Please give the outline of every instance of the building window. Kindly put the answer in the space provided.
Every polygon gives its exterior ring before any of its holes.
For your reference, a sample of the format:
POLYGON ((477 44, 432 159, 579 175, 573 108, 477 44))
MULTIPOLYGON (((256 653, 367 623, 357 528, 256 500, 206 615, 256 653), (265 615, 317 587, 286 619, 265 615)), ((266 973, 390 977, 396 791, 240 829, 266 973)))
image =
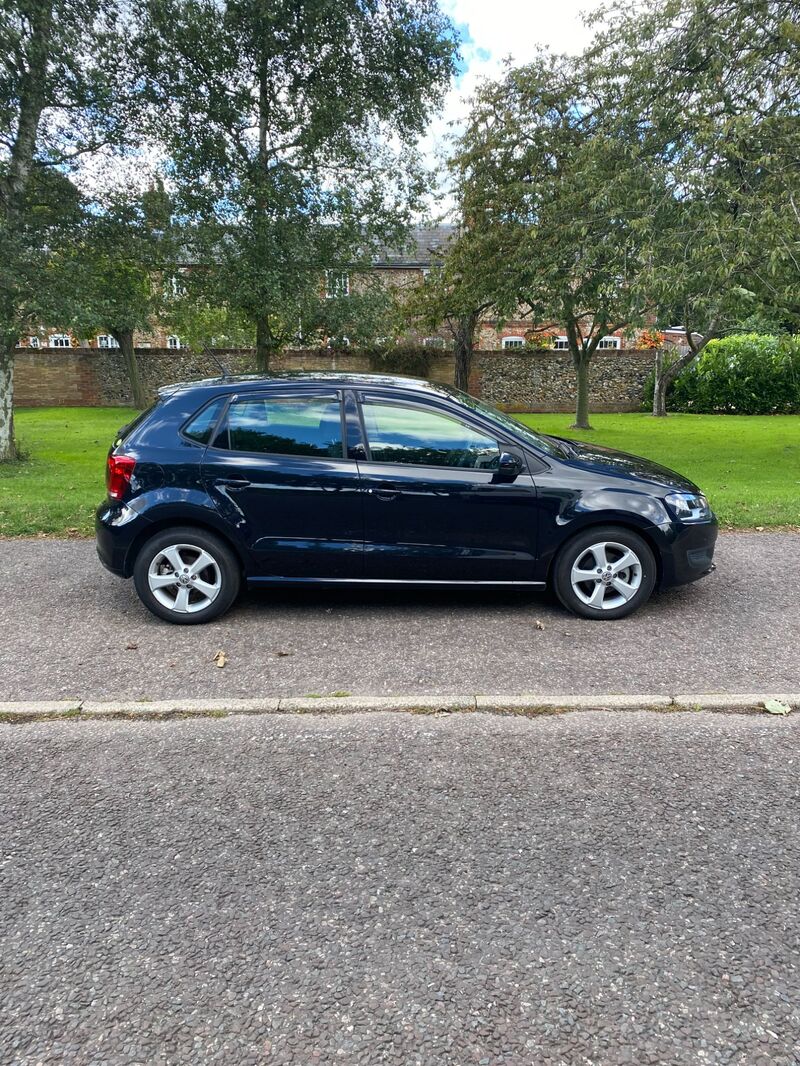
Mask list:
POLYGON ((111 335, 98 335, 96 339, 98 348, 105 349, 119 348, 119 345, 115 338, 111 335))
POLYGON ((348 336, 344 335, 342 336, 330 337, 328 338, 326 347, 329 349, 339 350, 350 346, 350 341, 348 336))
POLYGON ((182 348, 181 342, 179 337, 175 335, 169 335, 167 338, 167 348, 175 350, 182 348))
POLYGON ((49 347, 54 348, 71 348, 71 340, 69 335, 65 334, 54 334, 49 337, 49 347))
POLYGON ((436 336, 431 336, 423 338, 422 343, 424 347, 436 348, 443 349, 445 346, 445 342, 443 338, 436 336))
POLYGON ((40 340, 38 336, 30 336, 28 339, 28 348, 39 349, 40 347, 40 340))
POLYGON ((338 297, 349 296, 350 291, 349 282, 349 274, 345 272, 333 271, 329 270, 325 272, 326 290, 326 298, 334 298, 338 297))
POLYGON ((554 341, 553 348, 557 350, 569 350, 569 342, 567 336, 557 336, 554 341))
POLYGON ((502 339, 502 349, 520 349, 525 347, 525 339, 521 336, 509 336, 502 339))
POLYGON ((619 349, 621 346, 621 341, 619 337, 609 336, 605 336, 598 342, 598 350, 607 349, 619 349))

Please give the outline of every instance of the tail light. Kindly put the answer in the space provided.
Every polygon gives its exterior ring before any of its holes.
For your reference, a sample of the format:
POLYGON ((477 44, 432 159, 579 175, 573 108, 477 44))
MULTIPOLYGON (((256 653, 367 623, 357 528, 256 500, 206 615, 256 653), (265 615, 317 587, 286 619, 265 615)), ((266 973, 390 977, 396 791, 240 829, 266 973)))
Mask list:
POLYGON ((132 457, 124 455, 109 455, 107 463, 106 480, 108 495, 113 499, 122 499, 129 485, 137 461, 132 457))

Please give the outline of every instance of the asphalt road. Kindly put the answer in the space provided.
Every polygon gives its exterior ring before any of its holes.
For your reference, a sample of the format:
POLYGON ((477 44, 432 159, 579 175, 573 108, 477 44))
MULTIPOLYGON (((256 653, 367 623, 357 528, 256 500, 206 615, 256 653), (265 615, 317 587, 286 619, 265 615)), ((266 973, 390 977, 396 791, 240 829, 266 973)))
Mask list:
POLYGON ((592 712, 544 718, 381 716, 236 718, 171 722, 54 722, 0 727, 0 838, 0 1062, 17 1066, 151 1064, 300 1064, 490 1066, 740 1063, 749 1066, 796 1065, 800 1034, 800 775, 800 717, 592 712))
POLYGON ((756 533, 722 535, 717 552, 718 572, 692 585, 664 592, 631 619, 610 623, 589 622, 572 617, 542 594, 499 591, 382 590, 286 591, 249 593, 224 619, 204 627, 177 627, 156 620, 140 605, 131 583, 111 576, 97 563, 92 542, 36 540, 0 541, 0 699, 129 699, 291 696, 345 692, 355 695, 570 694, 796 691, 800 686, 800 535, 756 533), (219 670, 211 660, 218 650, 226 652, 227 665, 219 670))

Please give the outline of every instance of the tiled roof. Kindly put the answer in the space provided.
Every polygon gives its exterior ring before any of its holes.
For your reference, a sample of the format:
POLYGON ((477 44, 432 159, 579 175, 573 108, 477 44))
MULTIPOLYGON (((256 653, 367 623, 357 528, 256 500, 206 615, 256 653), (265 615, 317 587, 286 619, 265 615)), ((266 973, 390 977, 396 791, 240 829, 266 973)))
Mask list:
POLYGON ((373 262, 376 267, 410 268, 411 267, 424 268, 428 267, 442 257, 448 245, 456 235, 456 227, 450 223, 429 227, 415 227, 410 230, 408 240, 405 245, 399 248, 380 248, 376 252, 373 262))

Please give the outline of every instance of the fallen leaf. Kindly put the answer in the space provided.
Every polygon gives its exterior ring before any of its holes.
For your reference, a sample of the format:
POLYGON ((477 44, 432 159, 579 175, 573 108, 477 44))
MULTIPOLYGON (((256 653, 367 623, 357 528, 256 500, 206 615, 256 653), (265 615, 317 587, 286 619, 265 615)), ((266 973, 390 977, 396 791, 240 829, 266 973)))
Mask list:
POLYGON ((779 715, 785 715, 789 714, 791 710, 790 706, 785 704, 780 701, 773 699, 768 699, 763 702, 764 709, 770 714, 779 715))
POLYGON ((126 650, 134 650, 138 649, 138 643, 134 642, 129 642, 126 646, 126 650))
POLYGON ((275 652, 276 656, 281 657, 286 657, 295 654, 291 651, 283 649, 280 649, 275 652))
POLYGON ((766 527, 760 526, 756 526, 755 529, 760 532, 764 531, 764 528, 766 527))
POLYGON ((219 650, 215 655, 212 660, 218 668, 222 668, 226 665, 227 657, 224 651, 219 650))
POLYGON ((541 621, 537 619, 534 623, 534 628, 538 630, 544 630, 545 626, 544 625, 541 621))

